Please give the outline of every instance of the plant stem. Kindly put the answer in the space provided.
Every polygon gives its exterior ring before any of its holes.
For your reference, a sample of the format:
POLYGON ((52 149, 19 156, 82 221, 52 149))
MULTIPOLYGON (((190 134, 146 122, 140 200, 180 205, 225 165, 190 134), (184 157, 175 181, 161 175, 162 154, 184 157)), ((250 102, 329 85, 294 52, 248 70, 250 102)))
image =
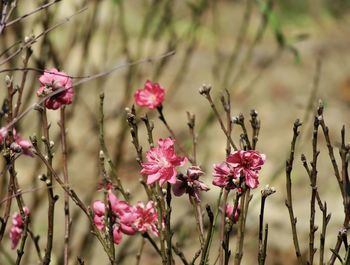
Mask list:
POLYGON ((47 160, 47 182, 46 180, 47 188, 49 205, 48 212, 48 222, 47 241, 46 246, 45 253, 42 264, 46 265, 50 264, 51 260, 51 254, 53 245, 54 227, 54 220, 55 202, 57 201, 58 197, 54 195, 52 185, 52 173, 50 167, 52 167, 52 160, 53 156, 51 151, 51 147, 49 131, 50 125, 48 124, 46 110, 45 108, 40 110, 43 132, 43 138, 46 150, 47 160))
MULTIPOLYGON (((68 172, 67 157, 67 146, 66 135, 65 114, 65 108, 64 106, 60 109, 61 121, 60 119, 61 139, 61 143, 63 162, 63 167, 64 183, 68 188, 69 182, 68 172)), ((70 230, 70 215, 69 200, 69 196, 67 192, 65 192, 64 197, 64 213, 65 217, 64 234, 64 265, 68 265, 69 253, 70 230)))
POLYGON ((234 264, 239 265, 241 262, 243 255, 243 249, 245 233, 245 227, 249 204, 251 199, 250 193, 249 189, 242 194, 241 203, 241 211, 239 219, 238 228, 238 236, 236 248, 234 264))
POLYGON ((298 261, 299 264, 301 265, 305 264, 303 259, 301 255, 299 243, 298 238, 297 230, 296 226, 297 220, 294 215, 293 206, 292 193, 292 189, 291 174, 293 167, 295 148, 297 138, 299 134, 299 128, 301 124, 299 120, 296 120, 294 124, 293 131, 293 138, 291 144, 290 156, 288 160, 286 162, 286 182, 287 198, 285 201, 285 203, 288 209, 289 213, 292 231, 293 237, 293 241, 296 254, 298 261))
POLYGON ((225 218, 226 214, 225 213, 225 209, 229 192, 228 190, 224 189, 224 193, 223 198, 221 205, 221 220, 220 235, 219 254, 219 264, 222 265, 223 265, 224 260, 223 257, 223 247, 225 231, 225 218))

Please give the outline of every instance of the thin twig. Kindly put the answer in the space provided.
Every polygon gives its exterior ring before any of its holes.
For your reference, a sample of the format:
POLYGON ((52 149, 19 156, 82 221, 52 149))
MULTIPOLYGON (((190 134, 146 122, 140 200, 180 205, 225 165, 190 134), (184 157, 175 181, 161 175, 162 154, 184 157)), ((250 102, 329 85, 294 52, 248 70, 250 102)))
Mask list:
POLYGON ((222 130, 229 141, 234 150, 237 150, 237 148, 232 139, 231 136, 225 127, 225 126, 215 105, 212 99, 210 94, 211 86, 209 85, 201 85, 203 86, 199 89, 199 93, 205 97, 208 100, 211 107, 220 125, 222 130))
POLYGON ((314 247, 314 241, 315 233, 317 229, 315 226, 315 207, 317 192, 317 160, 319 153, 317 149, 318 131, 319 123, 318 118, 316 115, 314 121, 314 126, 312 140, 312 147, 313 157, 311 165, 312 165, 311 175, 310 177, 312 192, 311 190, 310 211, 310 217, 309 240, 309 261, 308 261, 310 265, 313 265, 314 253, 315 255, 316 250, 314 247))
POLYGON ((9 22, 7 22, 5 26, 7 27, 11 26, 11 25, 16 23, 32 15, 49 7, 63 0, 56 0, 51 2, 50 2, 41 6, 40 6, 32 11, 21 16, 9 22))
POLYGON ((265 228, 265 235, 263 230, 264 228, 264 220, 265 202, 267 197, 273 194, 276 190, 267 186, 261 192, 261 203, 259 219, 259 246, 258 259, 259 265, 263 265, 265 264, 266 254, 267 244, 268 230, 268 226, 266 223, 265 228))
POLYGON ((252 195, 250 195, 250 190, 248 189, 242 194, 241 203, 241 210, 239 218, 238 227, 238 236, 235 254, 234 261, 234 265, 239 265, 241 262, 243 255, 243 248, 245 236, 245 232, 246 228, 245 229, 247 214, 248 214, 249 204, 252 197, 252 195))
POLYGON ((206 208, 209 220, 209 226, 207 234, 206 239, 202 252, 200 263, 200 265, 204 265, 207 264, 209 249, 210 251, 210 245, 212 238, 212 234, 214 223, 214 215, 212 211, 211 210, 209 205, 207 205, 206 208))
MULTIPOLYGON (((48 265, 51 261, 51 255, 53 244, 54 226, 54 222, 55 204, 58 199, 58 196, 55 196, 52 187, 53 179, 51 170, 49 166, 47 166, 47 174, 46 172, 47 180, 46 180, 49 205, 48 210, 48 222, 47 239, 44 258, 43 259, 43 265, 48 265)), ((42 139, 44 143, 46 150, 47 162, 52 168, 52 162, 53 156, 51 148, 53 147, 51 143, 50 138, 49 132, 50 124, 48 123, 46 109, 44 108, 39 111, 41 116, 43 135, 42 139)))
POLYGON ((292 230, 294 246, 299 265, 303 265, 305 264, 302 256, 301 255, 299 243, 298 238, 297 230, 296 226, 297 220, 294 215, 293 206, 292 193, 292 189, 291 174, 293 167, 295 148, 297 138, 299 135, 299 128, 301 124, 299 120, 296 120, 294 124, 293 131, 293 138, 291 144, 290 156, 286 162, 286 182, 287 198, 285 201, 285 203, 288 209, 289 213, 292 230))
POLYGON ((163 123, 167 129, 173 139, 176 139, 176 144, 179 148, 182 154, 185 155, 190 162, 193 163, 193 158, 190 157, 185 149, 181 144, 177 138, 174 132, 170 126, 165 118, 163 111, 163 107, 162 105, 158 107, 157 108, 159 114, 159 118, 163 123))
MULTIPOLYGON (((60 116, 61 116, 59 125, 61 130, 61 146, 62 150, 63 166, 64 184, 68 187, 69 179, 68 175, 67 152, 66 127, 65 116, 65 106, 63 106, 60 110, 60 116)), ((64 197, 64 213, 65 217, 64 234, 64 265, 68 265, 69 254, 70 228, 70 215, 69 200, 69 196, 67 192, 65 192, 64 197)))
POLYGON ((188 120, 187 124, 189 128, 190 133, 192 137, 192 161, 194 166, 197 165, 197 136, 195 132, 196 116, 193 114, 189 112, 187 112, 187 120, 188 120))
POLYGON ((117 174, 117 170, 115 165, 110 157, 107 147, 105 143, 104 134, 104 93, 100 93, 100 101, 99 112, 100 116, 99 127, 99 139, 100 147, 112 171, 112 174, 113 178, 117 183, 117 188, 121 193, 123 197, 127 200, 129 199, 128 193, 125 190, 118 175, 117 174))

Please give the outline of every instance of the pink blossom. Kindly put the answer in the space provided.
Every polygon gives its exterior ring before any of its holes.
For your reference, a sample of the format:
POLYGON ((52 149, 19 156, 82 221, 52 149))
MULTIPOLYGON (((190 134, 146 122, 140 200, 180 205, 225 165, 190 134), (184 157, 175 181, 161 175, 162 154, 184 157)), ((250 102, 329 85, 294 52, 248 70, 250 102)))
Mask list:
MULTIPOLYGON (((23 231, 24 227, 24 223, 22 219, 22 217, 20 213, 17 212, 13 214, 12 221, 12 226, 11 226, 9 235, 11 242, 11 248, 14 249, 15 249, 19 242, 21 238, 23 231)), ((29 216, 29 209, 26 207, 24 207, 23 210, 25 215, 29 216)))
POLYGON ((103 202, 98 200, 93 203, 94 219, 93 217, 94 223, 99 231, 104 231, 106 225, 105 222, 105 211, 110 208, 111 212, 108 214, 112 216, 111 217, 110 221, 113 228, 113 236, 115 244, 119 244, 122 239, 122 234, 130 235, 134 235, 137 231, 134 226, 134 223, 137 217, 134 211, 134 208, 124 201, 119 199, 109 189, 108 194, 108 205, 106 206, 103 202))
POLYGON ((98 230, 103 230, 105 225, 104 221, 105 211, 105 204, 102 202, 98 200, 93 203, 94 218, 94 222, 98 230))
POLYGON ((147 80, 145 84, 143 89, 139 89, 135 92, 134 97, 135 101, 138 106, 144 107, 144 106, 149 108, 150 109, 154 109, 160 106, 164 100, 165 92, 164 88, 162 87, 157 83, 152 83, 151 81, 147 80))
POLYGON ((19 145, 21 149, 23 154, 29 156, 33 157, 34 156, 32 150, 32 144, 28 141, 24 139, 18 134, 17 133, 15 129, 13 129, 13 136, 16 143, 17 144, 19 145))
POLYGON ((145 206, 143 202, 136 203, 138 204, 134 207, 137 217, 134 223, 134 225, 139 232, 144 233, 148 231, 150 231, 156 236, 160 235, 157 226, 158 221, 158 217, 157 213, 155 209, 155 204, 153 201, 149 201, 145 206))
POLYGON ((67 105, 72 103, 74 94, 72 78, 71 78, 64 72, 60 72, 54 68, 44 72, 44 74, 40 76, 39 80, 41 84, 40 88, 38 89, 37 94, 40 97, 45 97, 51 93, 62 88, 66 88, 63 91, 45 100, 45 104, 46 108, 55 110, 59 108, 63 105, 67 105))
POLYGON ((174 145, 175 140, 169 138, 164 139, 160 139, 158 142, 158 146, 153 148, 146 153, 147 162, 142 163, 142 168, 141 173, 148 175, 147 184, 151 184, 158 181, 161 186, 166 182, 173 184, 177 183, 176 182, 176 177, 177 173, 176 168, 177 166, 181 166, 185 164, 187 160, 185 157, 180 157, 175 154, 174 145))
POLYGON ((226 162, 222 162, 224 163, 216 164, 214 166, 214 171, 213 175, 214 177, 213 181, 213 185, 228 189, 234 189, 238 187, 239 181, 239 177, 236 176, 234 168, 232 165, 226 162))
POLYGON ((232 165, 235 169, 236 175, 237 177, 244 176, 245 182, 248 187, 253 189, 257 187, 259 183, 258 178, 258 174, 261 168, 265 161, 266 157, 264 154, 260 154, 259 152, 252 150, 246 151, 240 150, 235 152, 228 157, 226 161, 232 165))
POLYGON ((205 173, 197 166, 191 166, 187 171, 187 175, 181 174, 181 173, 177 175, 177 179, 176 183, 172 186, 174 195, 176 196, 180 196, 184 194, 184 193, 188 193, 189 195, 190 196, 194 198, 196 202, 200 203, 200 192, 203 191, 207 191, 209 190, 208 186, 203 183, 203 182, 199 180, 199 177, 203 175, 205 173))
POLYGON ((6 127, 2 127, 1 129, 0 127, 0 143, 1 145, 7 136, 8 132, 8 131, 6 127))
POLYGON ((243 180, 246 186, 253 189, 257 187, 259 183, 258 178, 258 174, 261 168, 265 161, 265 155, 253 150, 243 151, 245 150, 238 150, 232 154, 227 157, 226 162, 219 164, 214 165, 214 171, 213 175, 214 177, 213 184, 220 187, 225 187, 226 189, 230 189, 239 188, 243 180))
MULTIPOLYGON (((18 152, 22 152, 25 155, 33 157, 33 153, 31 149, 32 148, 32 144, 28 141, 24 139, 17 133, 15 129, 13 129, 12 133, 14 141, 15 142, 11 143, 11 148, 15 149, 13 150, 18 150, 18 152)), ((8 130, 4 127, 0 129, 0 144, 3 144, 5 140, 8 135, 8 130)))
POLYGON ((226 204, 225 209, 225 213, 227 217, 231 219, 236 223, 238 221, 240 212, 239 206, 238 209, 234 209, 236 208, 232 205, 226 204))
POLYGON ((119 244, 121 243, 123 234, 122 233, 118 226, 115 226, 113 229, 113 239, 114 243, 118 245, 119 244))

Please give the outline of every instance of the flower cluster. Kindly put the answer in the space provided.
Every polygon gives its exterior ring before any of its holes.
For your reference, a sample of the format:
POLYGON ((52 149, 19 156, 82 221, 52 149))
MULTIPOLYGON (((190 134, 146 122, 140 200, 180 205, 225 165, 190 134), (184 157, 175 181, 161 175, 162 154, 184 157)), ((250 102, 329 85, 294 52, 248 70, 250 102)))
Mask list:
POLYGON ((113 239, 115 244, 120 244, 123 234, 129 235, 133 235, 137 232, 146 233, 144 232, 151 231, 154 235, 158 236, 157 221, 158 221, 154 203, 153 201, 149 201, 145 206, 141 201, 135 206, 130 206, 127 202, 119 199, 109 189, 108 194, 108 205, 106 206, 102 201, 98 200, 93 203, 94 219, 94 223, 98 230, 102 231, 106 230, 106 226, 105 217, 110 217, 111 226, 113 230, 113 239), (106 213, 106 209, 109 209, 109 204, 111 208, 110 212, 106 213))
POLYGON ((226 161, 222 163, 214 165, 214 171, 213 175, 214 177, 213 184, 220 187, 228 189, 233 189, 237 188, 240 189, 243 182, 248 187, 252 189, 256 188, 259 184, 258 175, 261 168, 265 161, 265 155, 253 150, 243 151, 245 150, 238 150, 233 153, 227 157, 226 161))
POLYGON ((160 106, 164 100, 165 92, 164 88, 162 87, 157 83, 152 83, 151 81, 147 80, 145 84, 143 89, 139 89, 135 92, 134 97, 135 101, 137 105, 142 107, 146 107, 150 109, 154 109, 160 106))
POLYGON ((205 173, 197 166, 192 166, 187 170, 187 174, 185 175, 181 173, 178 174, 176 183, 172 186, 174 195, 176 196, 180 196, 186 193, 191 197, 198 203, 200 202, 200 192, 203 191, 207 191, 209 190, 208 186, 203 183, 203 182, 199 180, 199 177, 203 175, 205 173))
MULTIPOLYGON (((11 248, 14 249, 15 249, 19 242, 21 238, 23 232, 24 226, 24 221, 20 213, 17 212, 13 214, 12 221, 12 226, 11 226, 9 235, 11 242, 11 248)), ((29 209, 26 207, 24 207, 23 210, 25 215, 28 216, 29 214, 29 209)))
POLYGON ((177 173, 176 168, 178 166, 182 166, 186 163, 187 159, 186 157, 181 157, 176 155, 174 148, 174 142, 176 141, 170 138, 164 139, 159 139, 158 146, 153 148, 146 153, 147 162, 142 163, 142 167, 141 174, 145 174, 148 176, 147 180, 147 184, 151 184, 158 181, 161 187, 166 181, 174 185, 176 182, 176 177, 177 173))
POLYGON ((55 110, 59 108, 63 105, 67 105, 72 103, 74 94, 72 78, 68 76, 65 72, 61 72, 54 68, 44 72, 44 74, 40 76, 39 80, 41 84, 40 88, 38 89, 37 94, 40 97, 45 97, 55 91, 59 89, 64 89, 64 90, 55 95, 52 96, 45 100, 45 104, 46 108, 55 110))

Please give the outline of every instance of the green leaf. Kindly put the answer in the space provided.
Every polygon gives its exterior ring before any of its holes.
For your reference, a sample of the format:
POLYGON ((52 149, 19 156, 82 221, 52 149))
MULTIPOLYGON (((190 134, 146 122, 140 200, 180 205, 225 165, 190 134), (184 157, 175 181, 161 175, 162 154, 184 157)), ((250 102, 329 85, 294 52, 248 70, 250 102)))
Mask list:
POLYGON ((262 13, 266 18, 268 22, 269 27, 271 28, 275 36, 275 38, 277 42, 281 47, 285 47, 286 43, 284 35, 281 28, 281 24, 280 21, 275 13, 272 9, 272 6, 266 3, 265 1, 261 0, 257 0, 257 3, 259 8, 262 13))

